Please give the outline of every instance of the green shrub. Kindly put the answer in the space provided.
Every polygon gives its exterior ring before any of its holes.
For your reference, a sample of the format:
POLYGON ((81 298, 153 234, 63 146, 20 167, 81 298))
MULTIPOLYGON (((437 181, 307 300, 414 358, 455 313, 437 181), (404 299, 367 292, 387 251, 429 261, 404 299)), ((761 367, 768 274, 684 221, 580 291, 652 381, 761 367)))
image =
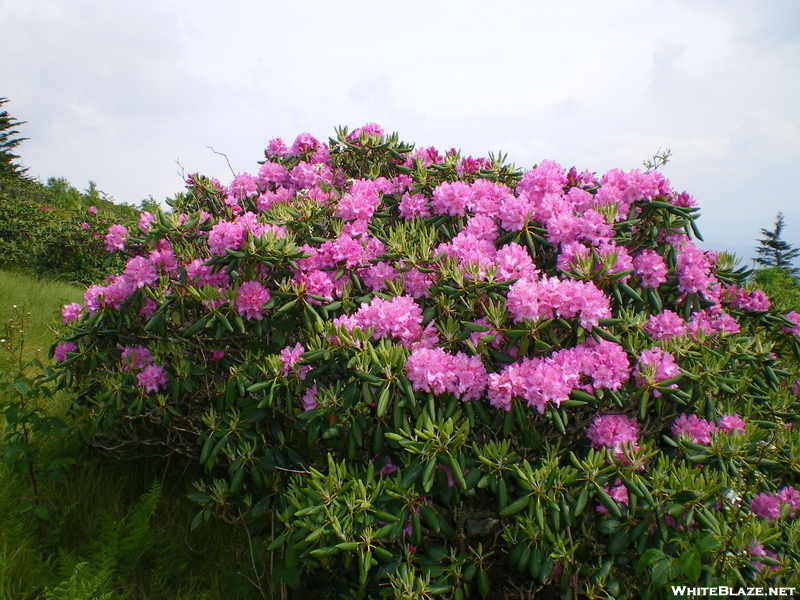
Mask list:
POLYGON ((85 285, 99 282, 109 274, 118 271, 125 263, 118 258, 108 256, 104 240, 111 223, 122 223, 132 228, 138 220, 138 211, 130 206, 116 205, 92 185, 83 195, 62 179, 50 179, 46 185, 22 179, 0 180, 0 268, 20 270, 40 276, 85 285))
POLYGON ((83 304, 64 309, 73 329, 57 344, 51 378, 76 397, 72 407, 95 445, 124 454, 182 455, 203 465, 207 473, 190 497, 200 506, 194 527, 215 516, 245 526, 256 543, 251 561, 274 589, 288 585, 300 597, 525 597, 540 590, 559 597, 666 598, 671 585, 790 586, 798 582, 797 461, 800 451, 793 356, 800 356, 795 326, 760 292, 741 288, 743 274, 716 267, 714 257, 694 247, 696 209, 690 195, 675 193, 658 171, 611 171, 600 177, 544 162, 525 174, 495 158, 479 159, 411 147, 371 126, 321 145, 305 133, 290 148, 273 139, 257 176, 239 174, 230 185, 193 175, 187 193, 170 202, 175 212, 153 214, 145 232, 117 229, 116 243, 127 262, 121 275, 88 290, 83 304))

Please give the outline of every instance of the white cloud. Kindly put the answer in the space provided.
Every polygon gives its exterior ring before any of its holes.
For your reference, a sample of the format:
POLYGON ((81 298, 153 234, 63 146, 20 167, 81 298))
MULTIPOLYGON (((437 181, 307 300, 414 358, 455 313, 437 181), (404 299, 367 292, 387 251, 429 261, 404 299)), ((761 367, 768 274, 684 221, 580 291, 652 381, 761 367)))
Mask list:
POLYGON ((151 194, 161 198, 181 189, 176 158, 188 170, 229 179, 227 165, 206 146, 227 153, 236 171, 254 170, 270 137, 291 139, 303 130, 326 139, 337 125, 359 126, 371 120, 421 146, 456 147, 475 156, 502 149, 515 164, 525 167, 549 158, 580 169, 637 168, 658 149, 671 148, 675 156, 664 171, 677 187, 696 194, 713 235, 745 237, 754 225, 767 226, 778 209, 787 213, 787 237, 800 219, 793 190, 786 183, 800 153, 800 37, 794 25, 800 18, 800 3, 775 0, 607 0, 431 2, 427 0, 274 1, 142 0, 134 4, 93 0, 0 2, 5 46, 14 49, 14 59, 0 63, 0 79, 13 116, 29 122, 22 133, 30 139, 19 150, 33 174, 66 176, 79 187, 91 179, 117 198, 135 202, 151 194))

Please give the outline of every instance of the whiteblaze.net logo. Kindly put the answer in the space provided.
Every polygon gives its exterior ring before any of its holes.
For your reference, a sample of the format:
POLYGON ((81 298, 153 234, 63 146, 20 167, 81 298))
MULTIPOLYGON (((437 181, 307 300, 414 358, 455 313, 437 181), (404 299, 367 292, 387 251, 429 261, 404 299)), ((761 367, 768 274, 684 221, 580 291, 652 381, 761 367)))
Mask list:
POLYGON ((770 587, 766 588, 760 587, 748 587, 735 588, 726 586, 710 587, 702 587, 672 586, 672 593, 676 596, 696 597, 703 596, 711 596, 727 598, 738 597, 794 597, 796 588, 790 587, 770 587))

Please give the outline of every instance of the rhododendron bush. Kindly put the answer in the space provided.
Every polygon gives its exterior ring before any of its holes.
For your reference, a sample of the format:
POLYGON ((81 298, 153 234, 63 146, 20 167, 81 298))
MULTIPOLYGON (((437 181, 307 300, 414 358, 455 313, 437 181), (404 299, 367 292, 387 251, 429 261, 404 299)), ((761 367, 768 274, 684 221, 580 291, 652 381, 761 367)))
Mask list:
POLYGON ((57 383, 75 394, 72 409, 95 446, 124 455, 181 454, 204 465, 208 474, 190 497, 200 505, 194 527, 214 515, 247 525, 271 580, 322 597, 523 597, 544 589, 554 597, 661 598, 671 584, 784 586, 797 581, 800 498, 796 363, 800 317, 780 314, 765 295, 696 246, 695 200, 676 191, 658 170, 592 174, 545 161, 524 173, 494 157, 480 159, 410 147, 370 125, 322 144, 305 133, 289 145, 273 139, 257 172, 237 174, 228 185, 195 174, 167 212, 143 213, 137 229, 115 226, 108 231, 107 248, 127 258, 123 272, 87 289, 84 302, 63 308, 72 330, 54 349, 57 383))

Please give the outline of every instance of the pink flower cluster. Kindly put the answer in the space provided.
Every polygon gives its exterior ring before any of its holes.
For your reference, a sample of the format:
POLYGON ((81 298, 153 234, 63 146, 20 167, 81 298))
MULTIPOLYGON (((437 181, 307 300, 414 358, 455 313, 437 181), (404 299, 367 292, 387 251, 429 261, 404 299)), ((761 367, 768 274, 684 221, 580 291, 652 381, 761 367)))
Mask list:
MULTIPOLYGON (((604 489, 611 499, 615 502, 628 507, 630 502, 627 488, 618 477, 612 487, 607 484, 604 485, 604 489)), ((608 509, 602 504, 598 504, 596 507, 596 511, 602 514, 608 513, 608 509)))
POLYGON ((537 280, 521 279, 511 286, 508 293, 507 309, 515 321, 527 320, 536 321, 543 319, 568 318, 579 316, 580 324, 584 329, 590 330, 599 323, 599 319, 612 317, 608 297, 590 281, 561 280, 554 278, 543 277, 537 280))
POLYGON ((312 369, 308 366, 296 366, 305 350, 302 344, 296 343, 294 347, 285 347, 280 351, 281 374, 285 377, 292 375, 296 376, 301 380, 305 379, 306 374, 312 369))
POLYGON ((780 518, 784 504, 790 507, 790 516, 794 517, 800 509, 800 491, 790 486, 782 488, 779 492, 772 494, 762 492, 753 497, 750 504, 750 511, 757 516, 767 519, 769 521, 775 521, 780 518))
POLYGON ((724 296, 733 307, 750 312, 765 312, 769 310, 771 303, 769 299, 763 291, 759 289, 755 289, 751 291, 732 285, 726 287, 724 296))
POLYGON ((230 280, 224 269, 220 269, 214 274, 213 267, 205 265, 203 259, 196 259, 185 266, 187 277, 187 284, 201 286, 207 285, 217 288, 227 288, 230 284, 230 280))
POLYGON ((487 379, 486 370, 479 356, 469 356, 461 352, 452 355, 441 348, 417 348, 411 354, 405 365, 407 376, 415 391, 431 392, 436 395, 449 393, 463 401, 475 400, 481 397, 487 385, 487 379))
MULTIPOLYGON (((301 249, 310 256, 296 261, 297 269, 293 271, 292 284, 303 289, 306 293, 322 297, 332 301, 334 296, 338 297, 349 278, 345 276, 345 271, 353 272, 364 278, 364 283, 374 291, 386 288, 386 280, 393 280, 401 275, 396 268, 382 261, 376 261, 377 257, 385 253, 385 246, 380 240, 367 234, 356 234, 344 233, 335 239, 327 241, 317 248, 305 244, 301 249)), ((414 282, 423 286, 426 290, 430 283, 424 284, 428 277, 416 278, 414 282)), ((320 304, 317 300, 311 299, 310 302, 320 304)), ((414 279, 419 273, 407 277, 414 279)))
POLYGON ((509 411, 514 397, 525 399, 528 406, 536 408, 542 414, 549 403, 558 406, 567 399, 573 390, 579 389, 589 392, 602 388, 617 390, 630 378, 630 372, 627 354, 619 345, 604 341, 598 343, 593 341, 571 348, 559 350, 544 358, 524 358, 519 362, 508 365, 499 372, 489 375, 488 397, 492 406, 509 411))
POLYGON ((676 267, 680 292, 686 293, 696 293, 706 291, 716 280, 711 273, 712 262, 707 254, 698 248, 688 240, 679 246, 676 261, 676 267))
POLYGON ((146 393, 156 392, 160 390, 166 389, 168 382, 167 374, 162 367, 154 364, 150 364, 140 371, 137 375, 137 382, 140 387, 143 387, 146 393))
POLYGON ((314 410, 318 404, 316 396, 318 392, 317 385, 315 384, 310 387, 306 389, 303 395, 301 400, 304 411, 314 410))
POLYGON ((79 318, 81 314, 82 310, 80 304, 76 303, 71 303, 63 306, 62 311, 62 319, 65 324, 71 323, 79 318))
POLYGON ((262 320, 264 312, 263 306, 270 300, 270 293, 259 281, 246 281, 239 286, 235 303, 235 307, 239 315, 249 319, 262 320))
POLYGON ((77 347, 73 342, 64 342, 57 345, 54 350, 54 358, 58 363, 63 362, 67 358, 67 354, 76 351, 77 347))
POLYGON ((656 288, 667 280, 667 267, 663 258, 652 249, 646 249, 635 256, 632 262, 635 274, 640 277, 642 288, 656 288))
POLYGON ((616 206, 617 220, 623 220, 627 218, 632 204, 637 201, 651 201, 659 197, 672 198, 673 194, 668 182, 660 172, 656 170, 642 172, 635 170, 626 173, 618 169, 612 169, 603 175, 600 182, 601 186, 596 195, 595 200, 597 204, 616 206))
POLYGON ((140 370, 153 363, 152 356, 148 349, 140 345, 135 347, 123 347, 120 358, 123 370, 140 370))
POLYGON ((138 227, 143 233, 147 233, 149 230, 149 226, 155 219, 154 215, 147 211, 142 211, 138 223, 138 227))
POLYGON ((146 285, 151 286, 157 281, 158 276, 156 268, 148 259, 142 256, 136 256, 129 260, 124 269, 123 275, 125 283, 129 284, 131 288, 130 293, 135 289, 140 289, 146 285))
POLYGON ((740 331, 740 326, 732 316, 724 312, 718 304, 707 309, 693 313, 691 320, 687 323, 676 312, 665 310, 659 314, 650 316, 644 327, 645 332, 655 340, 668 340, 686 335, 695 340, 701 335, 708 336, 717 334, 736 333, 740 331))
POLYGON ((606 447, 613 453, 616 458, 623 458, 626 449, 633 453, 639 450, 638 441, 640 433, 639 427, 635 418, 629 418, 624 415, 597 415, 587 430, 586 434, 594 448, 606 447))
POLYGON ((786 319, 795 325, 791 327, 784 327, 783 330, 784 332, 792 334, 796 337, 800 337, 800 314, 794 311, 791 311, 785 315, 786 319))
MULTIPOLYGON (((640 358, 634 370, 634 374, 637 385, 642 386, 654 387, 659 385, 663 382, 680 374, 680 371, 672 355, 658 347, 655 347, 647 351, 641 353, 640 358)), ((658 390, 654 390, 653 393, 656 396, 662 395, 658 390)), ((671 387, 675 387, 674 383, 671 387)))
POLYGON ((391 301, 377 297, 369 304, 363 302, 359 309, 351 315, 343 315, 333 320, 334 326, 343 326, 347 331, 351 331, 355 327, 365 331, 372 328, 372 338, 379 339, 389 337, 397 339, 402 346, 409 348, 426 347, 434 347, 438 341, 438 335, 432 322, 424 329, 422 325, 423 319, 422 310, 412 297, 403 295, 394 297, 391 301))
POLYGON ((115 224, 110 227, 105 237, 105 247, 108 252, 112 252, 116 250, 124 250, 127 237, 127 230, 123 225, 115 224))
POLYGON ((215 224, 208 233, 207 242, 209 252, 214 255, 225 255, 227 250, 237 251, 242 248, 248 232, 257 238, 270 231, 279 236, 285 235, 285 228, 273 225, 260 223, 256 214, 252 212, 246 212, 236 217, 235 221, 221 221, 215 224))
MULTIPOLYGON (((752 557, 761 557, 768 556, 777 560, 778 555, 771 551, 765 549, 763 545, 754 541, 750 546, 749 551, 752 557)), ((751 563, 756 570, 760 571, 765 569, 766 565, 756 560, 751 563)), ((772 566, 770 570, 776 572, 780 570, 780 567, 776 566, 772 566)))
POLYGON ((742 418, 737 414, 725 415, 718 420, 717 425, 695 415, 691 415, 681 414, 674 422, 672 426, 672 432, 675 437, 686 436, 690 442, 697 444, 710 444, 712 437, 717 431, 723 431, 729 434, 735 432, 740 433, 744 433, 746 424, 742 418))
POLYGON ((381 185, 387 182, 381 177, 382 181, 375 181, 364 179, 354 181, 349 191, 342 196, 337 206, 336 216, 347 221, 356 221, 352 228, 360 233, 366 231, 366 227, 380 203, 381 199, 380 192, 381 185))

